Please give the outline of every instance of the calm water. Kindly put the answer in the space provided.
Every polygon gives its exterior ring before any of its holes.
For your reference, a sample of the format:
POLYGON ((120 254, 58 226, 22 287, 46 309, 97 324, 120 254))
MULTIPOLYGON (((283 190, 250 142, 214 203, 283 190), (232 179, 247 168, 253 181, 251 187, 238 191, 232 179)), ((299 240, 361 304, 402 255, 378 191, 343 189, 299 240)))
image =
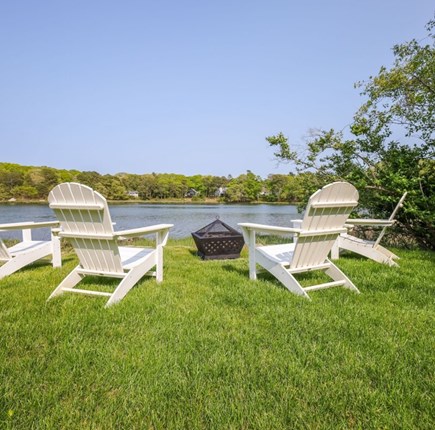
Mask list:
MULTIPOLYGON (((239 231, 237 223, 242 222, 251 222, 281 226, 291 226, 290 220, 300 217, 295 206, 289 205, 269 205, 265 204, 257 205, 180 205, 146 204, 128 204, 124 205, 109 205, 112 221, 116 222, 115 230, 120 230, 145 226, 162 223, 170 223, 175 225, 170 232, 170 238, 181 238, 189 236, 193 232, 214 221, 216 217, 239 231)), ((55 220, 53 211, 46 205, 17 204, 11 205, 5 204, 0 206, 0 224, 5 223, 27 221, 40 221, 55 220)), ((34 237, 38 239, 48 238, 49 233, 43 229, 34 231, 34 237)), ((19 232, 10 233, 0 232, 1 237, 19 238, 19 232)))

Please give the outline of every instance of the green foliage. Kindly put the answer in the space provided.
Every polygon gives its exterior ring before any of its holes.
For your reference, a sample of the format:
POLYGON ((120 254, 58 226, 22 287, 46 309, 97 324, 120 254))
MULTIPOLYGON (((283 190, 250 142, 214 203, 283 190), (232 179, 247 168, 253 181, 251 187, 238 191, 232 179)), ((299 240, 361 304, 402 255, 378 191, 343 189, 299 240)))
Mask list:
POLYGON ((10 189, 16 186, 19 186, 23 184, 24 180, 24 173, 18 170, 10 170, 6 167, 2 166, 0 170, 0 183, 6 187, 8 189, 10 189))
POLYGON ((5 201, 11 198, 11 195, 8 189, 5 185, 1 184, 0 185, 0 201, 5 201))
POLYGON ((297 158, 297 152, 291 151, 288 143, 288 139, 281 131, 277 135, 268 136, 266 139, 272 147, 277 147, 277 151, 274 154, 276 158, 287 160, 291 160, 297 158))
POLYGON ((45 167, 40 168, 33 168, 29 170, 25 175, 24 183, 31 187, 34 187, 37 191, 36 196, 40 197, 48 195, 49 191, 58 184, 58 176, 56 170, 51 168, 45 167))
MULTIPOLYGON (((431 20, 427 26, 429 43, 423 45, 415 40, 394 47, 395 62, 391 69, 381 68, 378 75, 356 85, 362 89, 361 94, 367 98, 355 115, 348 137, 334 130, 320 130, 313 134, 307 144, 308 155, 304 157, 290 150, 288 139, 282 134, 266 138, 271 146, 280 148, 275 154, 281 160, 294 162, 299 172, 315 172, 321 185, 336 179, 351 181, 360 191, 360 211, 369 217, 382 217, 389 213, 404 192, 409 191, 402 210, 398 214, 398 229, 408 237, 413 237, 423 247, 435 249, 435 228, 434 223, 435 203, 434 159, 435 153, 435 37, 432 32, 435 22, 431 20)), ((311 193, 311 188, 306 195, 311 193)))
POLYGON ((263 182, 261 178, 248 170, 246 174, 243 174, 236 178, 231 179, 227 185, 224 200, 228 202, 249 202, 258 201, 263 187, 263 182))
POLYGON ((97 186, 101 181, 101 176, 98 172, 92 171, 86 171, 84 172, 80 172, 77 176, 75 181, 85 185, 86 185, 92 188, 96 188, 97 186))
POLYGON ((429 156, 434 157, 435 139, 435 36, 432 32, 435 26, 435 19, 426 24, 428 33, 426 40, 430 43, 423 45, 414 39, 409 42, 394 46, 393 50, 395 57, 394 65, 391 69, 381 68, 377 76, 371 78, 369 82, 358 83, 357 87, 363 87, 362 94, 368 97, 368 101, 361 107, 355 118, 354 132, 356 135, 368 132, 376 127, 388 134, 392 132, 392 127, 398 125, 403 128, 407 137, 414 137, 418 139, 424 150, 428 151, 429 156))
POLYGON ((33 199, 38 197, 38 191, 35 187, 26 185, 22 185, 12 188, 11 193, 12 195, 22 199, 33 199))
POLYGON ((316 190, 318 187, 312 182, 316 182, 317 176, 310 173, 302 173, 298 175, 289 174, 287 175, 279 174, 269 175, 265 182, 265 185, 267 192, 264 199, 269 202, 276 202, 299 203, 304 201, 307 190, 316 190))
MULTIPOLYGON (((78 182, 91 187, 110 200, 127 200, 129 191, 135 191, 139 194, 139 198, 145 200, 174 199, 181 200, 185 198, 188 190, 192 187, 199 193, 195 201, 203 201, 208 198, 217 198, 217 190, 229 188, 228 194, 222 197, 222 201, 233 202, 250 202, 265 198, 263 191, 266 183, 262 178, 249 171, 236 178, 207 175, 184 176, 180 174, 166 173, 159 174, 155 173, 141 175, 125 173, 121 173, 114 175, 102 175, 96 171, 59 170, 47 167, 36 167, 7 163, 0 163, 0 201, 5 201, 11 198, 26 200, 31 199, 46 199, 51 189, 56 185, 63 182, 78 182)), ((280 201, 281 197, 273 198, 270 201, 280 201)))
POLYGON ((222 177, 204 176, 198 175, 191 177, 174 174, 151 174, 137 175, 125 173, 114 175, 102 175, 94 171, 86 171, 82 172, 75 170, 68 171, 45 167, 34 167, 8 163, 0 163, 0 200, 7 200, 11 198, 22 199, 46 199, 51 189, 56 185, 63 182, 80 182, 93 188, 110 200, 127 200, 129 191, 137 191, 141 199, 183 198, 187 190, 194 184, 200 191, 203 197, 212 197, 218 188, 225 185, 227 179, 222 177))

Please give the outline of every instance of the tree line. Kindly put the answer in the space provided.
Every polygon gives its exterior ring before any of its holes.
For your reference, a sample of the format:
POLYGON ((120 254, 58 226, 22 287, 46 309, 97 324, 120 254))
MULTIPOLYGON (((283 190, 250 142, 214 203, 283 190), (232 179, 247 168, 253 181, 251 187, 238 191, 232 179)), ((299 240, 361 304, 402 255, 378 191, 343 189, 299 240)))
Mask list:
POLYGON ((125 201, 136 197, 141 200, 151 200, 186 199, 188 195, 193 200, 214 199, 218 201, 235 203, 240 202, 245 203, 258 201, 295 203, 301 201, 304 195, 304 185, 312 174, 295 175, 291 174, 271 174, 265 179, 249 171, 236 177, 226 176, 199 175, 187 176, 181 174, 163 173, 136 174, 120 173, 113 175, 107 174, 103 175, 94 171, 65 170, 48 167, 25 166, 17 164, 2 162, 0 166, 0 201, 46 200, 51 189, 58 184, 64 182, 77 182, 90 186, 110 200, 125 201))

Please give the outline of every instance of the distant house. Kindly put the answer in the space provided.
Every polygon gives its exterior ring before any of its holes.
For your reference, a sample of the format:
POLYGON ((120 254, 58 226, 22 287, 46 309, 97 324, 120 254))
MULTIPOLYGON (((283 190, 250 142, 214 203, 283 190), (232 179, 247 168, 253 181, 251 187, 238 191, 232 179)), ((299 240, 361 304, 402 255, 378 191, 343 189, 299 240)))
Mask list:
POLYGON ((189 197, 189 198, 198 196, 199 194, 199 192, 192 188, 190 188, 185 195, 185 197, 189 197))
POLYGON ((128 191, 128 193, 127 193, 130 198, 139 198, 139 193, 137 191, 131 190, 133 191, 128 191))
POLYGON ((270 193, 267 189, 263 187, 260 193, 258 194, 261 196, 266 196, 270 195, 270 193))
POLYGON ((215 195, 216 197, 220 197, 224 195, 225 195, 226 191, 226 187, 220 187, 216 190, 215 195))

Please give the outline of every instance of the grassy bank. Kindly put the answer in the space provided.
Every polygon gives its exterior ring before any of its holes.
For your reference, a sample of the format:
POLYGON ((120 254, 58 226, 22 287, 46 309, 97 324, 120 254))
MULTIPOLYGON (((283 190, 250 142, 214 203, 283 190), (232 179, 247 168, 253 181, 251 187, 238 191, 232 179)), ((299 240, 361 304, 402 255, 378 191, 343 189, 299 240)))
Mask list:
MULTIPOLYGON (((0 281, 0 428, 11 429, 230 429, 243 429, 434 428, 434 319, 435 253, 398 250, 401 268, 391 268, 352 256, 340 259, 338 264, 361 290, 360 296, 342 288, 313 292, 311 302, 288 293, 272 278, 264 274, 256 284, 248 280, 246 250, 238 260, 202 261, 195 256, 193 241, 171 241, 165 250, 165 281, 158 286, 153 279, 145 279, 118 305, 104 310, 105 299, 66 294, 46 304, 47 296, 76 263, 74 255, 65 253, 63 269, 53 270, 48 264, 38 263, 0 281)), ((101 289, 110 288, 111 281, 97 281, 101 289)))

